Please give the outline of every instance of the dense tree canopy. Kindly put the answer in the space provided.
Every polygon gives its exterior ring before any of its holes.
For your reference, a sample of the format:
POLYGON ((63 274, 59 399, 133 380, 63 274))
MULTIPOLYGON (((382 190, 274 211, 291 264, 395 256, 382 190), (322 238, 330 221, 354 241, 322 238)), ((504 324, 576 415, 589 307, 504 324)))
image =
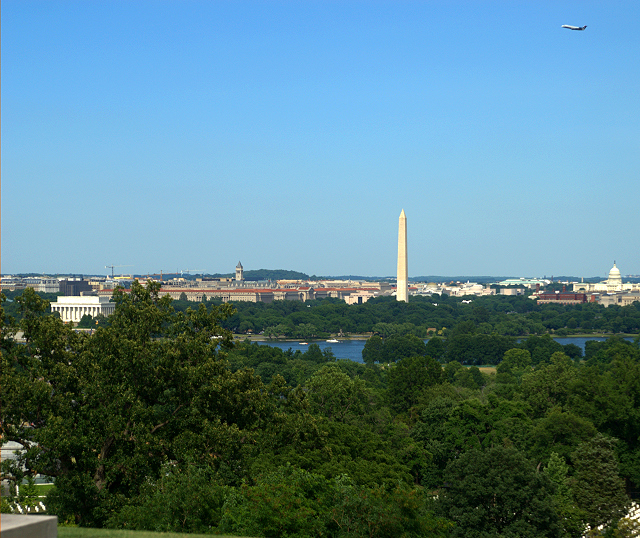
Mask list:
POLYGON ((394 335, 412 334, 421 338, 429 337, 431 328, 444 335, 497 335, 513 337, 522 337, 530 335, 554 334, 558 336, 582 333, 590 334, 623 332, 628 333, 640 333, 640 302, 622 307, 615 305, 607 308, 595 303, 568 305, 539 304, 524 296, 489 296, 468 298, 472 303, 462 303, 463 298, 444 296, 413 297, 409 303, 399 302, 391 297, 374 298, 363 304, 349 305, 339 299, 326 299, 303 302, 289 301, 276 301, 272 303, 237 303, 236 314, 224 321, 222 326, 234 331, 264 332, 264 335, 297 337, 299 324, 312 324, 320 334, 374 333, 384 338, 394 335))
POLYGON ((558 515, 553 506, 554 485, 544 473, 537 472, 534 465, 530 462, 515 448, 496 446, 485 451, 475 450, 467 451, 458 459, 451 462, 447 468, 445 476, 447 487, 443 488, 441 506, 444 515, 456 523, 451 536, 463 538, 503 537, 507 538, 532 537, 560 537, 562 530, 558 515))
POLYGON ((432 304, 405 305, 381 300, 366 309, 326 300, 310 304, 250 305, 257 315, 242 320, 260 327, 260 318, 272 316, 268 325, 316 326, 340 311, 340 326, 368 324, 381 330, 367 342, 365 364, 341 360, 311 343, 305 353, 232 340, 227 323, 237 317, 231 306, 205 302, 183 309, 177 301, 158 297, 158 286, 134 286, 114 293, 116 312, 90 332, 79 333, 48 311, 48 303, 32 290, 14 298, 15 317, 0 309, 3 384, 2 439, 26 447, 16 460, 2 461, 2 478, 29 490, 28 479, 38 474, 54 478, 55 486, 45 501, 50 512, 79 525, 190 532, 221 532, 262 536, 582 536, 588 527, 626 528, 622 517, 630 497, 640 490, 640 344, 616 338, 588 347, 584 360, 546 335, 530 335, 521 341, 483 329, 494 317, 539 314, 539 324, 546 310, 531 303, 510 302, 502 313, 497 303, 463 305, 444 297, 442 303, 449 330, 425 343, 412 327, 442 327, 421 316, 441 311, 432 304))

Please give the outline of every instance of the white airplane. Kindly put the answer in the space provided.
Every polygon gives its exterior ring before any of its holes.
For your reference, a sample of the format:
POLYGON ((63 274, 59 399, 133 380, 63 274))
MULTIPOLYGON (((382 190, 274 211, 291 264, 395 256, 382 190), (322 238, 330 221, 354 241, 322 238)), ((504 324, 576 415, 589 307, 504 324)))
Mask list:
POLYGON ((581 31, 585 30, 587 26, 586 25, 581 27, 574 26, 568 25, 563 25, 560 27, 572 30, 576 30, 581 31))

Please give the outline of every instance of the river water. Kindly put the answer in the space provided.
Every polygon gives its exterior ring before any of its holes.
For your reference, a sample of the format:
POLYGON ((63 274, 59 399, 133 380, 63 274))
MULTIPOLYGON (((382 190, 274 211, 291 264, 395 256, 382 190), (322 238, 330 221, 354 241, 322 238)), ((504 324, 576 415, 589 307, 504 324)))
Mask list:
MULTIPOLYGON (((330 343, 323 341, 313 341, 310 343, 317 343, 322 350, 330 348, 337 359, 346 359, 362 363, 362 350, 367 340, 340 340, 340 343, 330 343)), ((261 345, 267 345, 273 347, 277 347, 286 350, 290 348, 295 352, 297 349, 304 353, 308 348, 308 344, 304 345, 297 341, 265 341, 263 342, 257 342, 261 345)), ((574 344, 580 347, 584 351, 586 341, 606 341, 606 337, 560 337, 554 339, 559 343, 563 345, 574 344)), ((628 340, 632 342, 633 338, 626 338, 628 340)))

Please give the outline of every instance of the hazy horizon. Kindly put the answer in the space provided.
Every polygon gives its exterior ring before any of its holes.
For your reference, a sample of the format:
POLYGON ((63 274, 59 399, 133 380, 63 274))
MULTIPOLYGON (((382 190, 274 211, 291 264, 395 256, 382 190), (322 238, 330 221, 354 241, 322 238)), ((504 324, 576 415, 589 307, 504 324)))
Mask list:
MULTIPOLYGON (((597 279, 606 280, 607 276, 597 275, 584 276, 568 275, 482 275, 478 274, 460 275, 423 275, 409 276, 409 281, 457 281, 476 280, 482 282, 493 278, 497 281, 514 278, 531 279, 547 279, 556 281, 570 279, 578 279, 592 280, 597 279)), ((77 272, 59 273, 52 272, 38 273, 31 271, 19 273, 0 273, 1 277, 27 275, 57 277, 61 276, 78 277, 109 277, 109 273, 81 273, 77 272)), ((338 274, 332 275, 325 275, 301 273, 306 275, 311 279, 321 280, 326 279, 352 279, 381 280, 394 280, 396 275, 342 275, 338 274)), ((163 279, 167 280, 183 276, 188 278, 205 277, 217 278, 235 276, 233 272, 221 273, 211 273, 183 274, 170 272, 163 274, 163 279)), ((161 274, 138 273, 134 272, 115 272, 114 277, 122 277, 131 276, 136 278, 149 276, 157 277, 161 274)), ((262 268, 257 270, 248 269, 244 271, 287 271, 300 272, 295 270, 281 269, 270 269, 262 268)), ((623 274, 622 278, 636 278, 640 275, 623 274)), ((253 281, 257 279, 245 278, 245 281, 253 281)))

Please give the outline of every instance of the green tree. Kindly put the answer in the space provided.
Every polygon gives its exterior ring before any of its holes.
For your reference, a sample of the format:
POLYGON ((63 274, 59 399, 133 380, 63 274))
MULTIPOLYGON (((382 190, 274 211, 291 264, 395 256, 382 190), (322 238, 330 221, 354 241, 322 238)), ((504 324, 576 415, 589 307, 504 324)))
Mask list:
POLYGON ((384 342, 384 362, 396 362, 402 359, 417 356, 422 356, 426 355, 426 348, 424 342, 418 337, 411 335, 406 335, 402 336, 398 335, 388 337, 384 342))
POLYGON ((297 326, 296 330, 297 336, 306 339, 314 337, 318 333, 317 329, 314 325, 309 323, 305 324, 306 323, 302 323, 297 326))
POLYGON ((252 332, 253 330, 253 324, 248 320, 243 320, 240 324, 237 329, 238 333, 243 333, 252 332))
POLYGON ((626 513, 629 503, 629 499, 625 493, 624 482, 619 476, 617 459, 615 453, 615 440, 598 433, 594 438, 579 445, 572 456, 575 472, 571 486, 574 492, 577 505, 584 513, 585 521, 592 529, 601 525, 609 526, 621 519, 626 513))
POLYGON ((453 384, 457 386, 464 387, 471 389, 481 389, 485 384, 485 379, 481 372, 477 366, 472 366, 470 367, 462 367, 455 372, 454 377, 453 384))
POLYGON ((512 372, 520 370, 524 370, 531 365, 531 355, 529 351, 524 349, 518 349, 514 348, 505 352, 502 360, 497 367, 497 373, 512 372))
POLYGON ((366 342, 362 351, 362 355, 364 363, 370 366, 375 363, 379 363, 383 361, 384 353, 384 342, 380 336, 376 335, 372 335, 366 342))
POLYGON ((455 361, 451 361, 444 366, 444 373, 445 377, 449 383, 454 383, 456 377, 456 373, 460 370, 464 368, 459 362, 455 361))
POLYGON ((559 405, 565 405, 569 399, 574 383, 578 376, 578 370, 574 362, 562 352, 556 352, 550 358, 550 363, 541 364, 532 372, 522 377, 522 388, 525 400, 530 404, 537 416, 542 416, 550 409, 559 405))
POLYGON ((328 361, 329 356, 323 353, 319 345, 315 343, 311 343, 303 355, 305 360, 311 361, 315 363, 323 363, 328 361))
POLYGON ((415 439, 424 443, 425 450, 434 456, 425 471, 423 484, 427 487, 436 488, 444 483, 444 472, 447 465, 456 460, 464 453, 474 449, 478 450, 498 446, 510 446, 525 449, 529 443, 531 427, 531 419, 527 416, 528 408, 523 402, 505 400, 489 393, 485 399, 471 398, 468 389, 466 395, 459 394, 460 389, 455 389, 446 383, 437 387, 440 394, 434 397, 435 387, 427 391, 431 397, 421 415, 421 420, 415 425, 412 435, 415 439))
POLYGON ((368 393, 362 380, 358 378, 352 379, 345 373, 335 366, 324 366, 307 381, 306 386, 312 411, 319 413, 331 420, 345 421, 349 416, 356 417, 363 414, 368 404, 368 393))
POLYGON ((556 511, 560 517, 560 520, 563 527, 565 536, 579 538, 583 536, 586 529, 583 519, 583 515, 579 508, 576 506, 573 492, 570 485, 569 468, 564 459, 555 452, 552 452, 548 462, 544 469, 545 474, 555 486, 555 491, 553 495, 553 499, 556 511))
POLYGON ((519 344, 520 347, 529 351, 531 355, 532 365, 536 366, 540 364, 549 362, 552 355, 557 352, 564 352, 563 346, 551 338, 551 336, 547 334, 540 336, 530 336, 519 344))
POLYGON ((143 484, 140 495, 109 518, 107 525, 112 528, 125 528, 131 530, 144 530, 158 532, 197 533, 207 533, 220 522, 225 495, 229 489, 217 483, 210 467, 191 464, 180 464, 176 461, 164 464, 157 480, 149 480, 143 484))
POLYGON ((274 329, 277 336, 291 336, 293 333, 293 328, 283 323, 279 323, 274 329))
POLYGON ((3 335, 3 395, 10 404, 2 406, 2 437, 29 447, 17 460, 3 461, 3 475, 18 480, 25 471, 54 477, 56 487, 46 505, 63 519, 72 518, 82 525, 99 526, 138 492, 147 479, 157 479, 163 461, 192 461, 212 466, 225 480, 238 481, 247 465, 243 463, 263 435, 268 436, 278 400, 251 371, 230 372, 225 365, 220 349, 231 344, 231 335, 219 327, 219 320, 231 312, 230 306, 190 309, 175 314, 169 296, 158 298, 159 284, 150 283, 146 288, 134 282, 130 291, 115 290, 116 308, 108 327, 98 328, 92 336, 78 335, 53 315, 45 315, 46 303, 32 293, 22 297, 23 318, 18 327, 24 331, 25 345, 15 345, 3 335))
POLYGON ((463 364, 473 365, 492 364, 498 364, 507 350, 515 346, 515 342, 513 338, 501 336, 480 334, 476 335, 470 334, 459 334, 447 339, 446 349, 448 361, 455 360, 463 364))
POLYGON ((481 538, 493 536, 512 538, 525 536, 538 537, 561 537, 561 527, 553 502, 554 486, 545 474, 536 472, 535 466, 516 449, 498 446, 486 451, 472 450, 463 454, 449 465, 445 474, 447 487, 440 490, 440 504, 443 515, 456 524, 451 533, 452 537, 481 538))
POLYGON ((95 328, 96 323, 93 320, 92 316, 88 314, 84 314, 86 315, 83 315, 80 321, 77 326, 79 328, 95 328))
POLYGON ((392 409, 398 412, 405 412, 420 401, 424 391, 429 387, 436 384, 442 383, 444 376, 441 365, 434 358, 421 356, 416 356, 401 359, 388 371, 388 396, 392 409))
POLYGON ((285 536, 302 538, 312 536, 395 538, 399 536, 429 536, 435 538, 445 537, 451 525, 446 520, 436 517, 430 509, 429 502, 421 490, 397 486, 389 488, 358 486, 345 475, 332 479, 288 466, 276 470, 260 478, 254 486, 245 485, 227 496, 224 506, 222 520, 218 531, 228 533, 278 538, 285 536))
POLYGON ((432 357, 439 362, 443 362, 446 352, 446 348, 444 339, 440 337, 434 336, 428 340, 425 346, 425 351, 427 355, 432 357))
POLYGON ((232 491, 225 499, 220 529, 224 534, 228 533, 276 538, 284 536, 299 537, 320 535, 324 525, 322 507, 315 499, 327 497, 326 489, 330 486, 324 478, 295 468, 288 467, 268 474, 260 478, 255 486, 243 485, 239 491, 232 491))
POLYGON ((521 382, 522 376, 526 373, 530 372, 531 368, 531 356, 528 350, 513 348, 504 353, 503 360, 496 366, 496 382, 500 385, 503 393, 506 386, 511 386, 513 391, 521 382))
POLYGON ((572 454, 580 443, 592 438, 598 432, 591 421, 570 411, 563 411, 560 406, 552 408, 543 418, 536 421, 531 434, 532 445, 530 451, 531 456, 539 463, 548 460, 552 453, 557 453, 560 457, 571 461, 572 454))

